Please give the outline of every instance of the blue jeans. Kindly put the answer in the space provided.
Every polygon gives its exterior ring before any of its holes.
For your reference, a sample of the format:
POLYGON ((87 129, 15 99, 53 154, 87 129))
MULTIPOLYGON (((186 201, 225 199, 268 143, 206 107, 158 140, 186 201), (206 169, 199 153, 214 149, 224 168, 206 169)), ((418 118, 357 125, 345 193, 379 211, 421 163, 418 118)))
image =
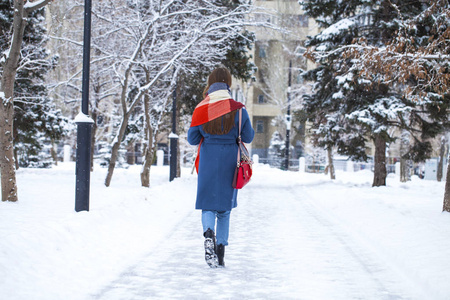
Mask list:
POLYGON ((214 231, 216 235, 217 245, 221 244, 225 246, 228 245, 229 227, 230 211, 219 211, 221 212, 216 211, 202 210, 202 218, 203 232, 207 232, 208 228, 214 231), (217 232, 215 229, 216 219, 217 217, 217 232))

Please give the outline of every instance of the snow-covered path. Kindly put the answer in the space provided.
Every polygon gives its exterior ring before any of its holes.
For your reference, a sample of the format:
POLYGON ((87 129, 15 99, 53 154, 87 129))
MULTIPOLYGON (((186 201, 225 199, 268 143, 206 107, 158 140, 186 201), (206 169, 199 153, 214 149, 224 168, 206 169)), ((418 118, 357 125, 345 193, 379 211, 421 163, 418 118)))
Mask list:
POLYGON ((266 182, 262 184, 253 183, 240 192, 238 208, 232 212, 231 219, 230 244, 226 249, 226 269, 210 269, 203 260, 203 240, 200 221, 200 211, 194 211, 181 220, 172 232, 140 262, 123 272, 121 276, 94 294, 92 298, 109 300, 118 299, 251 299, 419 299, 421 292, 416 290, 405 276, 396 271, 373 251, 347 232, 347 228, 314 203, 307 186, 294 188, 277 184, 271 185, 266 182))
POLYGON ((204 260, 200 211, 194 210, 197 177, 184 168, 181 178, 168 183, 168 166, 152 168, 152 188, 141 188, 139 180, 140 165, 116 170, 112 185, 107 188, 102 184, 107 170, 97 167, 91 178, 91 210, 78 213, 74 212, 74 164, 70 163, 49 169, 19 169, 20 201, 16 203, 0 203, 0 293, 0 299, 16 300, 161 299, 310 299, 314 300, 357 299, 418 299, 450 300, 450 260, 448 254, 450 247, 450 214, 441 212, 444 183, 413 178, 412 182, 402 183, 390 174, 387 187, 371 188, 372 174, 369 170, 352 173, 339 172, 337 180, 332 181, 322 174, 287 172, 260 165, 256 165, 253 181, 240 192, 237 209, 232 212, 229 245, 226 250, 226 269, 209 269, 204 260))

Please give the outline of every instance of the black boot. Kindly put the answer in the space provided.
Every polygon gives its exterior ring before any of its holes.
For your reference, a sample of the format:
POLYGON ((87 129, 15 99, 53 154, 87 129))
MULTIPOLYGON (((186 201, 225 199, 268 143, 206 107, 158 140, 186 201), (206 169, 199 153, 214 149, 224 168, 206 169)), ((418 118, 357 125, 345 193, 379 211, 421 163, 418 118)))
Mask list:
POLYGON ((216 252, 218 258, 218 262, 219 266, 224 267, 225 267, 224 258, 225 250, 225 246, 223 244, 219 244, 216 249, 217 249, 216 252))
POLYGON ((212 268, 216 268, 218 265, 218 260, 217 256, 215 252, 216 244, 214 231, 210 230, 209 228, 204 234, 205 240, 204 244, 205 250, 205 260, 208 265, 212 268))

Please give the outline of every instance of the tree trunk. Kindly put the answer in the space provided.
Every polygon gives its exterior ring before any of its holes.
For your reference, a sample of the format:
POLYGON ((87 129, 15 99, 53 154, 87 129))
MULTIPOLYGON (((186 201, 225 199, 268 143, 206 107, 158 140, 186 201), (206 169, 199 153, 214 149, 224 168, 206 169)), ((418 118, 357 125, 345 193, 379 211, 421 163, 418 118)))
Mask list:
POLYGON ((56 146, 53 137, 51 140, 51 155, 54 163, 57 167, 58 163, 57 150, 55 150, 56 146))
POLYGON ((142 170, 140 174, 141 182, 141 186, 146 187, 150 187, 150 172, 151 164, 153 160, 153 148, 148 146, 147 146, 144 153, 144 160, 142 170))
MULTIPOLYGON (((18 200, 15 167, 13 139, 13 107, 11 93, 5 93, 5 98, 10 100, 6 101, 4 98, 0 97, 0 167, 1 173, 2 201, 10 201, 14 202, 18 200)), ((5 73, 2 79, 7 75, 5 73)))
POLYGON ((14 7, 13 31, 11 45, 3 66, 3 72, 0 87, 0 160, 2 197, 2 201, 12 201, 14 202, 18 200, 17 189, 14 153, 13 132, 14 113, 13 96, 15 79, 20 57, 20 52, 22 44, 27 15, 24 9, 24 1, 14 0, 14 7))
POLYGON ((327 167, 330 173, 330 179, 334 180, 336 179, 335 172, 332 149, 332 147, 330 147, 327 149, 328 159, 328 165, 327 167))
MULTIPOLYGON (((145 144, 143 164, 142 170, 140 175, 141 179, 141 186, 146 187, 150 187, 150 171, 151 165, 153 161, 154 152, 153 141, 154 140, 153 135, 153 131, 151 126, 150 103, 150 96, 146 93, 144 96, 144 128, 145 144)), ((146 78, 148 82, 150 75, 146 69, 146 78)))
POLYGON ((450 212, 450 159, 447 166, 446 184, 445 187, 444 202, 443 207, 443 211, 445 211, 450 212))
POLYGON ((400 181, 402 182, 406 182, 411 180, 412 161, 408 159, 402 158, 400 160, 400 181))
POLYGON ((387 174, 386 165, 386 143, 384 139, 379 135, 375 135, 375 149, 374 170, 374 174, 373 187, 378 186, 385 186, 386 184, 386 178, 387 174))
POLYGON ((411 180, 411 160, 410 160, 402 158, 400 160, 400 181, 402 182, 406 182, 411 180))
POLYGON ((410 146, 410 134, 407 130, 403 130, 401 135, 400 150, 400 181, 402 182, 406 182, 411 180, 410 167, 411 169, 411 160, 409 160, 403 157, 408 153, 410 146))
POLYGON ((109 187, 110 185, 115 166, 119 153, 121 142, 123 140, 127 126, 129 117, 129 114, 124 114, 119 131, 115 139, 114 138, 113 146, 111 152, 111 156, 109 164, 108 169, 107 175, 105 181, 105 186, 109 187))
POLYGON ((150 174, 151 166, 154 160, 154 156, 156 152, 156 146, 154 143, 155 139, 153 130, 150 124, 150 115, 148 114, 149 108, 149 104, 147 100, 144 105, 145 115, 145 135, 146 139, 145 143, 146 143, 144 151, 143 167, 140 175, 141 181, 141 186, 146 187, 150 187, 150 174))
POLYGON ((125 73, 125 79, 122 88, 121 97, 120 101, 122 105, 122 112, 123 110, 122 121, 119 130, 118 134, 114 140, 111 152, 111 156, 109 164, 108 169, 107 175, 105 179, 105 186, 109 187, 115 167, 115 166, 119 153, 120 146, 125 134, 129 119, 134 108, 140 100, 142 96, 140 92, 133 101, 129 108, 127 105, 127 100, 126 102, 128 87, 128 81, 130 76, 131 70, 131 64, 125 73))
POLYGON ((154 159, 154 155, 155 151, 156 148, 149 145, 147 145, 147 146, 144 153, 144 160, 142 170, 140 175, 141 179, 141 185, 144 187, 150 187, 150 172, 152 163, 154 159))
POLYGON ((442 179, 443 175, 444 159, 446 156, 447 140, 444 135, 443 137, 442 135, 441 140, 440 149, 439 160, 437 168, 437 180, 439 183, 442 179))

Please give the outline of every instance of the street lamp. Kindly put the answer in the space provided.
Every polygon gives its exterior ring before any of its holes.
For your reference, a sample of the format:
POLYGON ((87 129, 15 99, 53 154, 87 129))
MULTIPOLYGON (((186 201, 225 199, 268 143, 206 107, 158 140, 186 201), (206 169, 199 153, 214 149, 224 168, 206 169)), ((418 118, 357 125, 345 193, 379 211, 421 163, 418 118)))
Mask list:
POLYGON ((174 181, 172 180, 176 177, 177 169, 177 152, 178 136, 176 133, 176 119, 177 105, 176 100, 177 96, 176 92, 177 86, 176 88, 176 84, 172 95, 173 99, 172 108, 172 131, 169 135, 170 145, 170 176, 169 181, 174 181))
POLYGON ((287 109, 287 113, 285 117, 286 129, 286 140, 285 161, 285 170, 289 170, 289 158, 290 152, 289 154, 290 140, 291 119, 290 107, 290 103, 291 83, 291 75, 292 61, 289 61, 289 70, 288 81, 287 102, 288 104, 287 109))
POLYGON ((92 126, 94 122, 89 116, 89 84, 90 62, 91 19, 91 0, 85 0, 84 30, 83 53, 82 93, 82 99, 81 112, 76 116, 75 121, 77 125, 77 140, 76 163, 76 190, 75 209, 77 212, 82 211, 89 211, 90 170, 91 132, 92 126))

